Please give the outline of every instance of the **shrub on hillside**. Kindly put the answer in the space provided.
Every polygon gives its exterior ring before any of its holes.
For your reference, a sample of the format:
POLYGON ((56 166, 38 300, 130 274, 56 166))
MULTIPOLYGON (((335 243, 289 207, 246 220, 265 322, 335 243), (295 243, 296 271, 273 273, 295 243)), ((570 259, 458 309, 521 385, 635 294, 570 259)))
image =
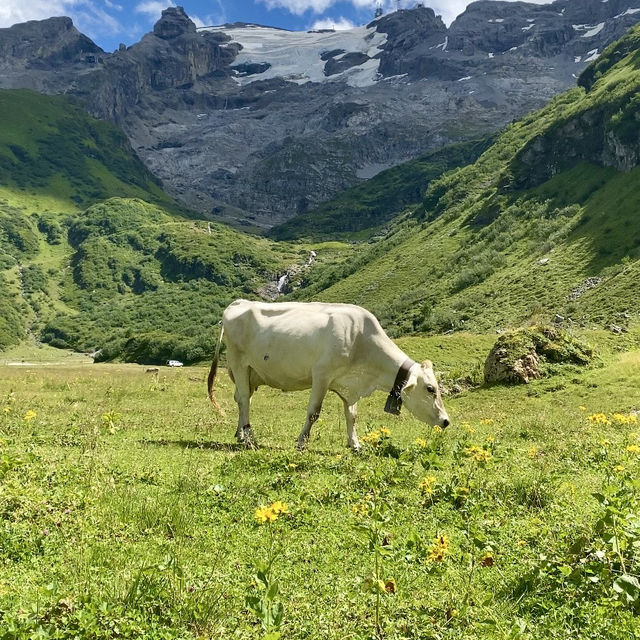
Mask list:
POLYGON ((157 330, 139 334, 124 339, 120 338, 107 343, 96 356, 95 362, 103 362, 116 359, 148 365, 155 364, 164 364, 169 360, 179 360, 188 364, 209 358, 212 352, 212 346, 209 338, 203 336, 189 337, 157 330))

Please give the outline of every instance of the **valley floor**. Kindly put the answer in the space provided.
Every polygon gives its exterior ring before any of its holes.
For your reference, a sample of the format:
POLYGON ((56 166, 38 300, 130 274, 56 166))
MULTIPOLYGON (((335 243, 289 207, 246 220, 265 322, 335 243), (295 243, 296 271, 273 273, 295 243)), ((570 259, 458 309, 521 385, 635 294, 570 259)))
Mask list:
MULTIPOLYGON (((600 354, 597 364, 518 387, 479 387, 445 399, 454 425, 440 434, 403 413, 397 419, 384 415, 382 393, 360 403, 359 434, 369 441, 358 456, 347 451, 344 419, 338 398, 328 398, 306 454, 297 453, 294 444, 303 420, 307 394, 260 389, 254 396, 252 422, 261 446, 257 451, 240 449, 233 441, 236 417, 231 383, 225 372, 216 379, 216 396, 227 415, 216 414, 206 398, 204 366, 148 373, 143 366, 77 363, 43 366, 7 366, 6 361, 32 361, 33 352, 9 354, 0 367, 0 638, 258 638, 278 638, 273 621, 283 603, 281 638, 605 638, 625 640, 640 635, 640 533, 638 483, 640 456, 640 330, 625 335, 589 334, 600 354), (255 510, 278 500, 288 507, 273 523, 259 523, 255 510), (272 568, 259 567, 273 553, 272 568)), ((458 336, 403 339, 402 346, 414 359, 430 357, 439 369, 458 376, 477 370, 495 336, 458 336)))

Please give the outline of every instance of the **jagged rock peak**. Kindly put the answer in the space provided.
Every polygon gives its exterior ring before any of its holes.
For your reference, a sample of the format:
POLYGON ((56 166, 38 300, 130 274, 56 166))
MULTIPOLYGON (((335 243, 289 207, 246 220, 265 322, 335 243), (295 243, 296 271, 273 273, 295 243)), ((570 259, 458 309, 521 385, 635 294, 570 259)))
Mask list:
POLYGON ((0 64, 4 71, 13 67, 23 69, 25 65, 40 68, 48 66, 76 61, 86 54, 103 54, 103 50, 87 37, 78 31, 69 17, 54 17, 38 21, 34 20, 0 29, 0 64))
POLYGON ((187 33, 196 33, 196 25, 188 16, 182 6, 175 7, 169 7, 163 11, 160 19, 154 26, 154 34, 158 37, 166 40, 174 38, 187 33))
POLYGON ((376 26, 377 31, 387 33, 392 37, 411 30, 427 34, 434 32, 446 32, 446 27, 440 16, 435 14, 433 9, 418 5, 412 9, 405 9, 389 13, 371 22, 368 26, 376 26))

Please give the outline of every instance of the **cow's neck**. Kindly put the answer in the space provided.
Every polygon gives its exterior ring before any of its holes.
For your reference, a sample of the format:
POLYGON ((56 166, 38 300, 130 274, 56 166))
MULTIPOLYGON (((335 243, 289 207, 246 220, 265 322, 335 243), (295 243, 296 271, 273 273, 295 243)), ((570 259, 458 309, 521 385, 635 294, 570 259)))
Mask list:
POLYGON ((390 348, 385 350, 387 352, 381 362, 377 378, 376 389, 389 393, 392 389, 395 383, 401 367, 409 361, 412 362, 404 352, 391 342, 390 348))

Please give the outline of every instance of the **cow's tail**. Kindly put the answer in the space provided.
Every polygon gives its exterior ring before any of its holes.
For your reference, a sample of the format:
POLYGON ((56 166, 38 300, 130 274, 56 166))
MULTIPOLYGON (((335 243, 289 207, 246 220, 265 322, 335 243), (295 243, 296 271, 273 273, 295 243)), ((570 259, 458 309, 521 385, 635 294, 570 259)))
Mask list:
POLYGON ((214 357, 208 377, 208 395, 211 402, 221 415, 224 415, 224 411, 218 403, 213 393, 213 388, 219 360, 221 345, 224 333, 224 326, 221 322, 220 332, 217 343, 214 357))

